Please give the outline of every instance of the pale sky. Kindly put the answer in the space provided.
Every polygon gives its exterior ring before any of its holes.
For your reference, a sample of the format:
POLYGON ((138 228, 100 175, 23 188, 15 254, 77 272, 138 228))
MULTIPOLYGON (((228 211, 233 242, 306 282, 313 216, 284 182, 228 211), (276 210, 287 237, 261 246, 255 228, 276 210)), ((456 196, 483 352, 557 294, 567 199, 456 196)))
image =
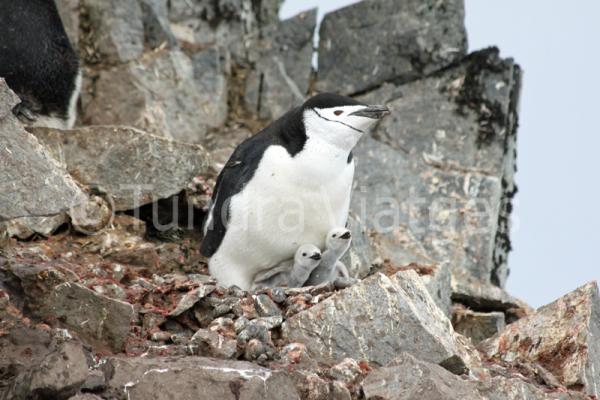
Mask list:
MULTIPOLYGON (((519 188, 514 211, 513 251, 509 259, 511 273, 507 286, 510 293, 537 307, 547 303, 591 280, 600 280, 600 262, 594 251, 600 250, 600 170, 600 53, 597 48, 600 37, 600 3, 596 0, 579 0, 575 2, 549 2, 545 0, 466 0, 466 20, 470 51, 497 44, 504 57, 513 57, 525 70, 518 137, 518 172, 516 178, 519 188)), ((319 7, 319 18, 330 11, 358 1, 349 0, 286 0, 279 15, 284 19, 312 7, 319 7)))

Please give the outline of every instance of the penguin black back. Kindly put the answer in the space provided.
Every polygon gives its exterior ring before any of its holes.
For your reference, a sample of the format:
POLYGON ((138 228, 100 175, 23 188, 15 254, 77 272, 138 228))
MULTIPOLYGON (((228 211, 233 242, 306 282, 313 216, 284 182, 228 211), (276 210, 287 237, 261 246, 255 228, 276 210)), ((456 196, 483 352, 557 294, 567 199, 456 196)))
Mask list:
POLYGON ((11 89, 21 98, 22 102, 17 108, 29 110, 27 118, 31 120, 38 116, 57 118, 71 126, 74 119, 74 96, 78 96, 79 64, 78 58, 70 43, 57 10, 54 0, 0 0, 0 77, 4 78, 11 89))

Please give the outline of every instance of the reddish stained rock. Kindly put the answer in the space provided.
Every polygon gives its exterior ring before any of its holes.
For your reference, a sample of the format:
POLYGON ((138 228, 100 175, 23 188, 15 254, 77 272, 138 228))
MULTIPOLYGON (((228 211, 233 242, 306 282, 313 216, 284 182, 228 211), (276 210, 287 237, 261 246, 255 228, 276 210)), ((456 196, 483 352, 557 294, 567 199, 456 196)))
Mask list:
POLYGON ((571 388, 582 389, 588 394, 598 396, 600 392, 600 300, 597 283, 592 282, 537 310, 535 314, 524 318, 510 325, 498 335, 481 343, 480 350, 489 357, 505 361, 536 362, 554 374, 562 384, 571 388))

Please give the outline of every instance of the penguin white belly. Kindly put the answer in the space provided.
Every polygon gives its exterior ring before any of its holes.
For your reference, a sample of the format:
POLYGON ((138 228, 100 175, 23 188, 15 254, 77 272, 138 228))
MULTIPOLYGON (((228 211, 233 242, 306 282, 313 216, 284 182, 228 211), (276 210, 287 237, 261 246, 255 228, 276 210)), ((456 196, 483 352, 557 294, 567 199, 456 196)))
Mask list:
POLYGON ((292 258, 298 247, 303 244, 312 244, 323 249, 328 231, 335 227, 345 226, 347 220, 354 169, 354 163, 338 157, 326 157, 318 161, 311 157, 292 157, 280 145, 267 148, 253 177, 241 192, 232 197, 230 205, 230 218, 224 238, 218 250, 211 258, 209 265, 211 274, 223 285, 236 285, 244 289, 249 289, 256 273, 270 268, 284 260, 292 258))

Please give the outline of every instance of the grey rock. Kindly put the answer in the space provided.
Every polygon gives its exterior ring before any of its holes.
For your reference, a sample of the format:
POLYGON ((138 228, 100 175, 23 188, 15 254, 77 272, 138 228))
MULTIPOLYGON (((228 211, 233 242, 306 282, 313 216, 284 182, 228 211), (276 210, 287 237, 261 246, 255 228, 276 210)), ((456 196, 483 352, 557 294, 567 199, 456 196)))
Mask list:
POLYGON ((71 338, 68 332, 63 330, 41 329, 30 326, 9 313, 0 315, 2 323, 3 334, 0 338, 0 368, 3 372, 0 388, 0 399, 25 400, 42 398, 65 399, 75 394, 86 379, 89 373, 88 360, 91 356, 81 343, 71 338))
POLYGON ((82 393, 78 394, 69 398, 69 400, 102 400, 102 398, 96 395, 89 393, 82 393))
POLYGON ((536 362, 553 374, 565 387, 579 387, 589 395, 596 396, 600 395, 600 341, 596 338, 600 337, 600 297, 597 284, 592 282, 541 308, 534 314, 521 319, 509 325, 497 335, 481 343, 478 348, 488 357, 492 357, 505 361, 536 362))
POLYGON ((452 302, 451 298, 452 294, 451 279, 451 269, 449 263, 441 263, 432 267, 432 272, 429 274, 421 274, 420 277, 424 282, 430 294, 438 306, 449 319, 452 314, 452 302))
POLYGON ((505 290, 490 283, 475 278, 465 270, 461 270, 455 269, 452 273, 452 300, 456 303, 462 304, 473 310, 486 312, 495 311, 500 311, 506 314, 507 319, 506 323, 511 323, 520 318, 531 314, 535 311, 522 301, 508 294, 505 290))
POLYGON ((403 353, 388 365, 370 373, 362 383, 362 390, 367 400, 513 400, 583 400, 589 398, 583 394, 578 392, 565 390, 553 391, 546 387, 536 385, 523 379, 500 376, 481 379, 477 381, 454 376, 439 366, 419 360, 407 353, 403 353))
POLYGON ((192 54, 193 75, 198 87, 198 91, 202 94, 203 98, 209 98, 212 100, 204 104, 203 112, 209 119, 211 127, 222 125, 226 121, 228 110, 228 84, 227 77, 230 73, 230 53, 224 48, 212 47, 192 54))
POLYGON ((110 223, 113 216, 113 211, 107 201, 98 196, 92 195, 86 203, 72 208, 69 213, 72 225, 76 231, 86 234, 93 234, 103 229, 110 223))
POLYGON ((363 278, 369 275, 373 267, 378 264, 378 255, 373 242, 370 236, 371 232, 365 225, 356 212, 351 211, 348 218, 347 227, 351 231, 352 237, 351 246, 341 260, 347 268, 351 277, 359 278, 363 278))
POLYGON ((144 37, 146 45, 152 49, 160 48, 161 46, 174 47, 178 46, 177 40, 170 28, 168 17, 167 0, 139 0, 142 13, 144 30, 144 37))
POLYGON ((313 36, 316 24, 317 10, 313 9, 276 24, 268 26, 262 30, 262 39, 258 46, 260 54, 255 67, 250 73, 246 80, 245 104, 248 109, 261 118, 268 119, 277 118, 293 107, 303 103, 309 87, 312 68, 313 36))
POLYGON ((368 137, 361 140, 354 152, 357 166, 351 204, 351 210, 358 215, 366 227, 374 232, 372 239, 380 256, 399 267, 414 263, 424 265, 438 265, 445 262, 456 268, 462 268, 489 280, 493 266, 493 249, 497 233, 497 226, 502 193, 501 179, 483 174, 458 171, 448 171, 427 165, 423 160, 395 150, 387 145, 368 137))
POLYGON ((486 339, 490 338, 504 329, 506 325, 506 319, 504 312, 477 312, 459 306, 455 306, 453 311, 452 320, 455 331, 471 339, 475 345, 486 339))
POLYGON ((57 351, 46 356, 32 372, 31 376, 30 389, 34 393, 52 393, 57 394, 66 391, 70 388, 76 388, 82 385, 88 376, 88 368, 86 356, 81 343, 73 342, 66 342, 57 351))
POLYGON ((68 37, 74 49, 77 49, 79 40, 80 12, 79 10, 80 6, 80 0, 55 0, 56 5, 62 22, 68 37))
POLYGON ((229 49, 237 63, 245 63, 248 59, 248 52, 252 50, 253 44, 258 38, 260 28, 278 21, 278 12, 281 0, 256 1, 248 0, 203 1, 171 0, 169 4, 169 16, 172 31, 179 41, 189 48, 203 48, 216 45, 229 49))
POLYGON ((82 183, 97 187, 112 198, 114 210, 132 209, 159 199, 169 197, 178 193, 196 176, 206 171, 208 164, 206 152, 199 146, 184 144, 148 134, 134 128, 93 126, 67 131, 42 128, 31 129, 34 135, 45 144, 54 157, 66 165, 67 169, 82 183))
POLYGON ((257 312, 259 316, 264 317, 274 317, 281 316, 281 311, 275 303, 268 295, 264 294, 260 294, 255 297, 255 307, 257 312))
POLYGON ((197 72, 191 59, 182 51, 174 49, 152 52, 133 62, 100 71, 90 89, 94 95, 87 98, 83 105, 84 114, 83 120, 86 124, 101 125, 127 125, 136 127, 158 135, 190 143, 197 143, 201 141, 208 129, 220 126, 224 121, 227 112, 223 110, 223 97, 227 92, 219 83, 221 72, 216 70, 204 70, 205 77, 200 80, 196 79, 197 72), (208 80, 215 89, 204 85, 208 80))
POLYGON ((103 1, 87 0, 81 0, 88 19, 91 35, 90 39, 98 53, 101 61, 109 63, 124 63, 138 58, 144 50, 144 30, 142 10, 138 0, 107 0, 103 1))
POLYGON ((197 288, 193 289, 184 295, 181 299, 177 305, 175 309, 168 314, 170 316, 178 316, 193 307, 195 304, 208 295, 216 288, 212 285, 202 285, 197 288))
MULTIPOLYGON (((48 237, 59 227, 63 224, 67 222, 67 217, 65 213, 61 213, 56 215, 47 217, 26 217, 18 218, 3 222, 0 222, 0 236, 4 235, 8 237, 15 237, 21 239, 27 239, 36 234, 48 237)), ((73 209, 80 207, 76 206, 73 209)))
POLYGON ((397 98, 390 101, 390 89, 386 87, 367 96, 373 102, 386 102, 392 112, 388 118, 384 119, 374 133, 374 137, 408 156, 420 159, 441 171, 452 171, 497 178, 502 183, 500 203, 478 204, 475 207, 495 218, 496 228, 491 242, 487 239, 478 241, 471 251, 475 253, 472 262, 462 265, 476 276, 500 286, 504 285, 508 274, 507 254, 510 249, 509 228, 510 204, 516 190, 514 182, 517 116, 521 76, 520 68, 510 59, 500 58, 498 49, 492 48, 471 54, 457 66, 430 77, 398 87, 397 98))
POLYGON ((44 300, 44 304, 40 307, 39 315, 55 317, 66 327, 78 333, 83 338, 100 348, 108 348, 114 351, 122 351, 125 345, 125 341, 129 332, 130 324, 134 316, 134 310, 131 304, 103 296, 77 283, 66 282, 56 286, 44 300))
POLYGON ((349 288, 342 291, 310 308, 295 315, 284 322, 282 331, 285 338, 305 345, 309 355, 319 362, 331 363, 340 361, 347 357, 359 358, 378 365, 386 365, 398 351, 403 351, 418 354, 420 358, 436 363, 444 363, 451 359, 461 360, 463 369, 468 368, 473 361, 467 351, 457 339, 449 321, 433 301, 423 283, 414 271, 404 271, 391 278, 378 273, 349 288))
POLYGON ((472 384, 452 374, 440 366, 424 362, 407 353, 403 353, 387 366, 376 370, 369 374, 362 384, 362 389, 366 400, 485 400, 474 389, 472 384))
POLYGON ((324 18, 320 29, 318 89, 322 91, 333 91, 345 94, 353 94, 366 91, 387 81, 404 82, 420 78, 445 67, 462 58, 466 52, 467 42, 464 24, 464 6, 462 0, 425 1, 413 0, 399 2, 394 0, 366 0, 328 14, 324 18))
POLYGON ((0 222, 20 217, 38 217, 55 215, 85 201, 87 197, 68 174, 39 142, 36 138, 24 130, 22 126, 12 112, 13 107, 20 102, 19 98, 9 89, 4 80, 0 77, 0 214, 0 222))
POLYGON ((108 381, 109 390, 103 393, 118 399, 138 400, 151 398, 156 400, 187 399, 195 399, 199 398, 233 400, 238 399, 258 400, 263 399, 299 399, 293 384, 284 372, 274 371, 245 362, 220 360, 198 357, 186 357, 176 358, 162 357, 157 359, 141 358, 113 358, 109 362, 113 371, 112 378, 108 381))
POLYGON ((227 359, 233 358, 236 354, 237 350, 237 341, 233 339, 225 337, 219 333, 206 329, 200 329, 191 337, 191 343, 199 346, 199 354, 201 355, 227 359))

